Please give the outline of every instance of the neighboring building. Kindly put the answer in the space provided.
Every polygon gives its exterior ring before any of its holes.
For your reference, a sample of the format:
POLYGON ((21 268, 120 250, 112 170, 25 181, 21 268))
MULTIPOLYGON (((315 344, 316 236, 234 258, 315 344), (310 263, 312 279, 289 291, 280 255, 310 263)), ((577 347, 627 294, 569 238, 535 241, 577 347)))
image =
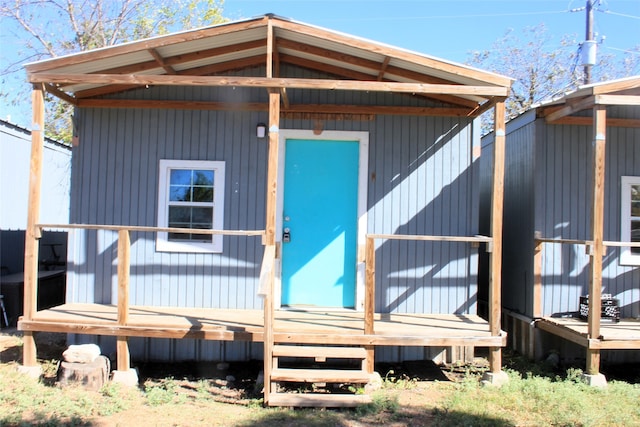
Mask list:
MULTIPOLYGON (((598 357, 607 362, 638 361, 640 345, 640 269, 640 247, 633 249, 620 242, 639 242, 635 232, 640 229, 640 212, 636 206, 640 201, 640 76, 584 86, 556 101, 533 108, 507 124, 504 209, 503 293, 502 298, 510 345, 532 357, 540 357, 557 350, 564 362, 571 363, 586 358, 588 371, 598 373, 598 357), (591 314, 588 322, 579 320, 580 296, 609 294, 619 302, 621 323, 612 323, 604 313, 602 323, 591 314), (604 249, 596 243, 604 241, 604 249), (592 260, 602 259, 602 265, 592 260), (599 152, 594 147, 604 147, 599 152)), ((489 213, 490 179, 493 135, 484 136, 482 161, 484 213, 489 213)))
MULTIPOLYGON (((14 326, 22 312, 22 289, 24 262, 25 231, 27 227, 27 214, 29 187, 31 140, 31 133, 23 128, 4 120, 0 120, 0 264, 2 275, 0 291, 4 298, 9 324, 14 326)), ((43 145, 42 192, 42 203, 40 209, 41 223, 69 224, 69 196, 71 168, 71 147, 46 138, 43 145)), ((41 270, 64 270, 66 263, 67 231, 46 229, 42 234, 40 241, 39 265, 41 270)), ((40 307, 47 307, 64 299, 64 275, 47 273, 40 294, 40 307)), ((2 318, 0 326, 5 326, 2 318)))
MULTIPOLYGON (((264 357, 267 382, 293 378, 271 362, 280 357, 329 354, 364 358, 367 373, 373 371, 374 349, 377 361, 461 356, 451 350, 477 346, 491 348, 491 375, 502 375, 500 351, 506 339, 499 327, 500 216, 493 216, 496 237, 478 235, 480 129, 478 114, 495 107, 499 130, 510 78, 278 17, 269 15, 28 64, 29 80, 57 87, 53 94, 75 104, 78 144, 73 153, 67 304, 58 309, 28 312, 19 324, 25 332, 25 366, 34 365, 35 348, 28 331, 54 330, 80 334, 118 352, 118 371, 129 370, 129 353, 134 360, 235 360, 264 357), (490 322, 476 314, 478 253, 487 246, 494 249, 490 322), (323 347, 289 346, 283 344, 335 345, 330 351, 323 347)), ((283 397, 268 396, 272 387, 266 387, 265 402, 283 405, 283 397)), ((40 94, 35 93, 34 117, 40 109, 40 94)), ((335 382, 336 376, 317 382, 335 382)))

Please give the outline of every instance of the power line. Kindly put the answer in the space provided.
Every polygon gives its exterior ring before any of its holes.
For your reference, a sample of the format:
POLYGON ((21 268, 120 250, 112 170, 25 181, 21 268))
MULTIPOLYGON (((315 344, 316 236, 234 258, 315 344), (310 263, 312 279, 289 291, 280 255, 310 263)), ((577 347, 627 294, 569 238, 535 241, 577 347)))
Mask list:
POLYGON ((640 19, 640 16, 638 16, 626 14, 615 12, 608 10, 597 10, 600 12, 607 14, 613 15, 630 18, 633 19, 640 19))
POLYGON ((567 13, 568 10, 554 11, 527 12, 509 13, 481 14, 455 15, 436 15, 422 16, 400 17, 391 17, 387 16, 383 17, 361 18, 355 18, 351 17, 342 19, 331 18, 332 21, 338 21, 342 20, 349 21, 379 21, 402 20, 434 19, 457 19, 464 18, 497 17, 520 16, 546 15, 551 14, 560 14, 567 13))

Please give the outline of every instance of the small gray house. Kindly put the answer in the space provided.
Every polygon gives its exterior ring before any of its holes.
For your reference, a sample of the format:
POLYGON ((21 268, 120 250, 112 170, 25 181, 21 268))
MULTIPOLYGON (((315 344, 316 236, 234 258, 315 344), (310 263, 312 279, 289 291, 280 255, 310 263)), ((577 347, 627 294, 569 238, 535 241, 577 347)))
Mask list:
MULTIPOLYGON (((26 65, 29 80, 34 86, 34 123, 43 123, 42 97, 45 90, 75 105, 77 144, 73 151, 67 304, 38 312, 30 299, 25 301, 25 315, 18 326, 25 332, 25 366, 35 366, 34 330, 66 332, 117 350, 117 372, 129 371, 131 360, 233 360, 264 358, 266 404, 272 405, 342 405, 358 403, 364 396, 284 396, 274 391, 276 382, 367 382, 375 361, 444 357, 456 361, 459 349, 488 346, 492 360, 488 380, 501 381, 501 349, 507 340, 500 326, 501 215, 493 215, 491 233, 479 236, 479 199, 480 114, 494 108, 499 149, 504 147, 504 100, 511 83, 510 78, 271 15, 148 39, 26 65), (288 358, 360 359, 358 371, 298 370, 285 367, 278 362, 288 358), (477 316, 478 256, 483 251, 491 251, 490 320, 477 316)), ((33 271, 39 229, 37 184, 40 139, 33 137, 33 180, 25 274, 30 296, 38 288, 33 271)), ((502 162, 495 161, 493 212, 501 212, 502 162)))
MULTIPOLYGON (((558 100, 533 108, 507 124, 504 200, 503 303, 504 329, 509 332, 509 344, 525 354, 540 358, 554 350, 568 363, 586 359, 587 374, 599 375, 600 362, 638 362, 640 353, 640 243, 640 124, 640 76, 584 86, 558 100)), ((482 199, 487 200, 481 212, 489 214, 490 177, 494 135, 483 137, 483 169, 482 199)))

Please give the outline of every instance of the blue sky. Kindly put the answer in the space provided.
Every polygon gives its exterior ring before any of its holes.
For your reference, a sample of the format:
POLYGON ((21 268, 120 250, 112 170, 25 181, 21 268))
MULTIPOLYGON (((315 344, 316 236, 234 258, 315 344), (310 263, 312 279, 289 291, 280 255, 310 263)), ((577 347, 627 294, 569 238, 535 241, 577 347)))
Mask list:
MULTIPOLYGON (((585 7, 586 0, 365 0, 226 0, 224 6, 225 15, 231 19, 244 18, 270 13, 326 28, 343 32, 457 62, 467 62, 470 51, 487 49, 510 28, 516 31, 544 23, 554 40, 558 42, 564 34, 576 35, 581 42, 585 34, 585 12, 570 12, 571 9, 585 7)), ((602 52, 621 54, 625 50, 640 44, 640 0, 603 0, 598 8, 604 11, 595 13, 595 31, 606 38, 601 46, 602 52)))
MULTIPOLYGON (((563 35, 573 35, 579 42, 585 38, 585 11, 571 13, 571 9, 584 7, 587 0, 229 0, 224 1, 224 16, 232 20, 252 17, 272 13, 295 20, 457 62, 463 63, 470 59, 470 52, 490 49, 495 41, 504 35, 509 28, 519 33, 525 28, 545 24, 551 44, 559 44, 563 35)), ((598 34, 598 41, 605 35, 605 39, 599 48, 600 52, 622 56, 624 52, 640 44, 640 0, 601 0, 595 15, 595 30, 598 34)), ((0 105, 0 118, 11 116, 12 122, 25 126, 31 113, 29 106, 20 107, 0 105)), ((19 43, 4 35, 0 24, 0 43, 10 51, 19 43)), ((12 54, 5 51, 0 57, 1 62, 12 54)))

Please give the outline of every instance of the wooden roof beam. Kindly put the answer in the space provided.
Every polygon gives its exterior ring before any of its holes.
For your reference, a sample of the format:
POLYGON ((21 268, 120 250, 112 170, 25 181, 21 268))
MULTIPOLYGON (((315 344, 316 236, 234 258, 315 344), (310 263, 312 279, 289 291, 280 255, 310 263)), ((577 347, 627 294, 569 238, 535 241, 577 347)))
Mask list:
MULTIPOLYGON (((291 113, 356 114, 408 115, 417 116, 464 117, 469 115, 470 110, 466 108, 432 107, 351 105, 335 104, 301 104, 287 107, 281 111, 291 113)), ((269 106, 265 103, 237 103, 202 101, 145 100, 123 99, 80 99, 77 103, 78 107, 93 108, 124 108, 159 109, 206 110, 218 111, 223 110, 246 111, 267 111, 269 106)))
MULTIPOLYGON (((326 58, 371 70, 370 74, 379 76, 379 81, 383 80, 380 77, 387 73, 424 83, 445 84, 458 84, 451 81, 389 65, 392 59, 390 56, 386 56, 382 65, 378 61, 374 61, 343 53, 285 39, 279 39, 279 47, 292 50, 321 58, 326 58)), ((321 63, 317 61, 308 60, 317 63, 321 63)))
POLYGON ((74 97, 67 94, 67 93, 60 90, 55 86, 51 84, 45 84, 44 86, 46 91, 63 100, 73 105, 77 105, 77 98, 74 97))
POLYGON ((110 58, 120 55, 128 54, 152 48, 156 49, 166 46, 173 45, 185 42, 199 40, 214 36, 216 36, 248 30, 265 26, 266 18, 262 17, 257 19, 233 24, 226 24, 167 35, 124 44, 101 49, 97 49, 59 58, 55 58, 26 65, 25 67, 28 73, 35 73, 73 65, 83 64, 98 60, 110 58))
MULTIPOLYGON (((556 120, 548 124, 555 125, 568 125, 589 126, 593 125, 593 117, 585 117, 567 116, 556 120)), ((614 118, 607 117, 607 127, 634 128, 640 128, 640 119, 636 119, 614 118)))
MULTIPOLYGON (((181 64, 201 60, 210 57, 219 56, 240 51, 253 49, 264 45, 264 40, 258 40, 242 43, 185 54, 168 57, 162 59, 162 63, 167 66, 174 67, 181 64)), ((159 62, 154 60, 103 70, 102 72, 108 74, 131 74, 151 70, 159 67, 159 62)))
MULTIPOLYGON (((368 81, 372 80, 375 76, 361 72, 313 61, 308 59, 301 58, 296 56, 281 54, 280 56, 282 61, 290 64, 317 70, 337 76, 359 80, 368 81)), ((463 98, 446 95, 435 95, 433 94, 428 96, 429 98, 456 105, 472 108, 477 107, 477 102, 463 98)))
POLYGON ((377 79, 378 81, 382 81, 384 78, 385 73, 387 68, 389 65, 391 58, 387 56, 385 58, 378 74, 378 78, 377 79))
POLYGON ((640 106, 640 96, 622 95, 596 95, 595 98, 595 103, 598 105, 604 105, 627 106, 640 106))
POLYGON ((152 48, 147 50, 152 56, 158 65, 159 65, 163 68, 166 73, 172 75, 176 74, 176 70, 172 67, 169 65, 167 65, 164 59, 159 53, 156 49, 152 48))
MULTIPOLYGON (((205 66, 183 71, 179 71, 176 75, 192 75, 201 76, 231 71, 235 69, 261 65, 265 58, 261 55, 259 56, 249 57, 239 60, 231 61, 215 64, 205 66)), ((75 94, 76 98, 87 98, 121 92, 128 90, 135 89, 142 85, 136 84, 131 84, 129 85, 115 85, 101 86, 96 88, 79 91, 75 94)))
POLYGON ((126 85, 133 84, 143 86, 150 85, 173 86, 224 86, 309 89, 324 90, 343 90, 429 94, 488 97, 507 96, 508 87, 494 86, 479 86, 413 83, 388 82, 317 79, 283 78, 264 78, 233 76, 152 75, 77 74, 38 73, 28 75, 30 83, 90 84, 121 84, 126 85))
POLYGON ((322 39, 328 39, 333 42, 357 48, 428 67, 465 78, 488 84, 493 84, 505 87, 509 87, 513 80, 504 76, 471 68, 430 57, 362 40, 337 33, 328 31, 289 21, 281 20, 274 20, 274 27, 295 32, 322 39))
POLYGON ((595 105, 595 97, 590 96, 577 101, 569 103, 565 106, 558 109, 548 114, 545 114, 545 120, 547 123, 551 123, 556 120, 561 118, 586 109, 591 108, 595 105))

